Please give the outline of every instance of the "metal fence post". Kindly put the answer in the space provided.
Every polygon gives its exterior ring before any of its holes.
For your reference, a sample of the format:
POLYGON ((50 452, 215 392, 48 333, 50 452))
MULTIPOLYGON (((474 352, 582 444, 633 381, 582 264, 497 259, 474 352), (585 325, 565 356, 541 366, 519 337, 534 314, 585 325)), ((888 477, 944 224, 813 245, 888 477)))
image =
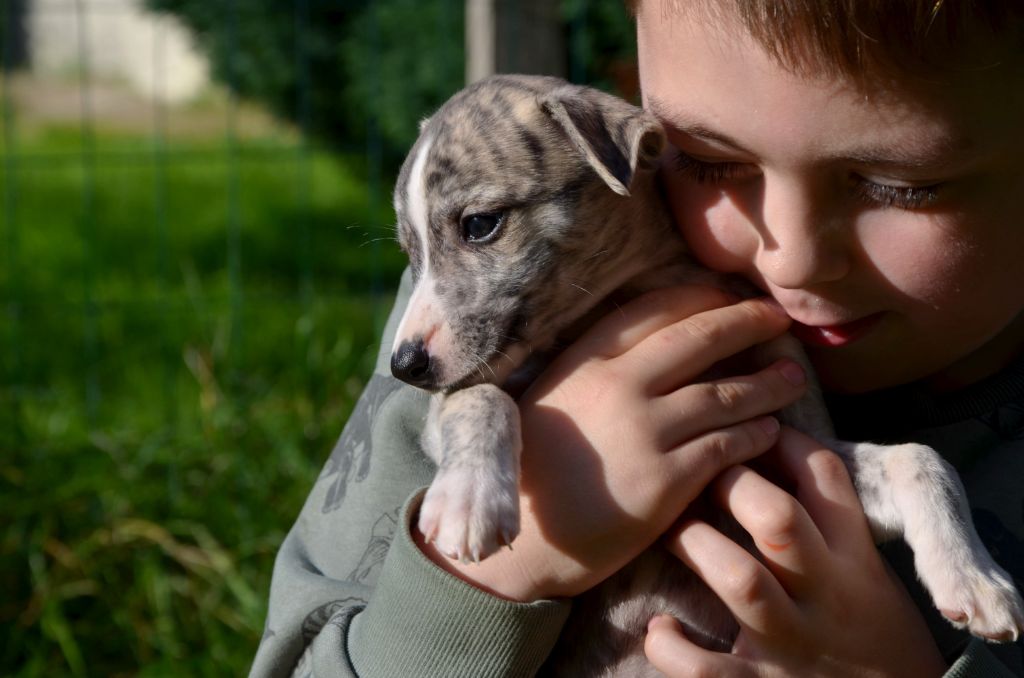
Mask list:
POLYGON ((549 0, 465 0, 466 82, 471 83, 495 73, 527 73, 566 76, 567 68, 560 10, 560 3, 549 0))
POLYGON ((85 388, 87 417, 90 427, 96 425, 101 394, 97 370, 98 354, 98 326, 100 310, 94 299, 95 253, 93 247, 96 231, 96 170, 97 166, 95 128, 92 95, 92 78, 88 45, 88 30, 86 9, 82 0, 75 0, 75 13, 80 69, 80 127, 82 138, 81 157, 83 176, 81 230, 84 254, 82 289, 83 327, 83 341, 87 367, 85 388))
POLYGON ((12 436, 17 435, 17 428, 20 423, 18 393, 22 387, 20 329, 21 302, 19 254, 19 238, 17 218, 17 172, 15 150, 15 129, 14 112, 10 90, 11 77, 18 58, 15 38, 17 14, 12 4, 5 3, 3 7, 3 48, 0 52, 3 79, 2 106, 4 153, 4 175, 3 190, 4 202, 3 217, 6 228, 6 250, 5 309, 8 346, 5 351, 9 361, 10 375, 0 375, 0 379, 9 379, 12 430, 6 432, 12 436))

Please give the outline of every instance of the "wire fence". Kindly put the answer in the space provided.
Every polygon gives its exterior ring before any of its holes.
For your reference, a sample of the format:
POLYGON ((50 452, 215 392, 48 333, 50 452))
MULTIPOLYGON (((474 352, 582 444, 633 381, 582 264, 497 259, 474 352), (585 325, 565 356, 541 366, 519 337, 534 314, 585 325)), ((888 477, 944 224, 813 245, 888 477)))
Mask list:
MULTIPOLYGON (((260 636, 273 557, 382 349, 376 342, 404 261, 394 242, 389 192, 402 145, 400 133, 461 83, 463 0, 290 0, 281 2, 144 0, 184 17, 208 64, 209 81, 186 98, 177 96, 181 23, 167 14, 144 11, 134 0, 4 0, 0 26, 2 71, 0 114, 0 510, 5 522, 0 538, 0 671, 6 675, 198 675, 238 675, 246 670, 260 636), (346 55, 362 115, 352 115, 337 90, 339 54, 346 55), (41 41, 63 56, 47 67, 41 41)), ((595 31, 595 8, 622 5, 574 0, 563 3, 564 70, 579 82, 606 70, 593 55, 609 53, 607 31, 595 31)), ((499 0, 506 24, 504 49, 533 50, 524 4, 499 0)), ((615 18, 605 22, 624 35, 632 29, 615 18)))
MULTIPOLYGON (((58 2, 52 1, 28 4, 38 14, 64 14, 73 21, 77 58, 73 73, 63 74, 59 86, 77 92, 77 121, 66 111, 74 142, 53 147, 23 144, 13 84, 21 40, 4 39, 3 62, 3 170, 5 275, 0 279, 6 315, 3 385, 11 404, 36 396, 49 385, 36 382, 25 363, 25 342, 31 340, 31 315, 43 310, 65 314, 66 330, 79 335, 81 359, 85 367, 81 387, 89 422, 96 423, 104 391, 100 374, 101 357, 114 347, 107 345, 100 330, 106 316, 145 306, 158 315, 190 311, 175 307, 166 291, 175 273, 169 255, 174 226, 170 221, 169 201, 182 198, 170 194, 167 172, 178 166, 223 166, 222 204, 223 250, 229 354, 244 340, 246 305, 264 303, 246 285, 243 237, 246 225, 242 207, 244 169, 251 165, 287 165, 290 177, 281 177, 275 188, 292 193, 294 210, 291 222, 284 225, 295 260, 295 278, 275 295, 296 303, 296 314, 311 306, 315 293, 310 226, 313 141, 309 132, 309 96, 313 86, 303 39, 309 28, 309 0, 295 0, 291 19, 295 25, 294 68, 298 83, 294 105, 295 134, 254 145, 240 140, 240 104, 230 57, 226 87, 218 91, 223 111, 219 144, 174 140, 174 112, 164 92, 167 75, 165 40, 167 18, 154 15, 150 55, 153 85, 148 130, 137 139, 144 144, 123 145, 99 137, 104 115, 96 106, 97 79, 93 73, 89 26, 126 10, 126 3, 113 0, 58 2), (27 268, 33 266, 22 247, 26 231, 47 227, 32 220, 18 202, 26 186, 48 172, 64 172, 74 164, 80 176, 77 195, 64 195, 66 200, 79 202, 74 216, 81 250, 77 274, 62 281, 61 294, 40 304, 25 284, 27 268), (101 259, 93 245, 101 235, 105 214, 98 198, 102 174, 119 170, 145 175, 149 195, 150 210, 136 215, 141 229, 148 230, 154 289, 145 294, 127 289, 119 295, 104 292, 103 278, 118 262, 101 259)), ((365 149, 354 149, 364 154, 364 202, 370 213, 381 213, 386 205, 380 139, 374 117, 367 121, 365 149)), ((385 279, 380 242, 375 240, 363 252, 370 282, 365 291, 378 299, 394 283, 385 279)), ((222 3, 220 31, 229 54, 237 54, 238 0, 222 3)), ((177 352, 169 337, 155 337, 158 353, 177 352)), ((381 309, 377 303, 371 325, 379 327, 381 309)), ((126 257, 140 256, 141 252, 124 252, 126 257)), ((166 402, 175 400, 165 391, 166 402)))
POLYGON ((240 0, 209 3, 225 73, 183 104, 169 97, 171 19, 145 13, 152 40, 134 53, 152 86, 143 93, 101 67, 113 24, 142 12, 132 3, 109 0, 45 1, 4 4, 0 172, 0 508, 6 526, 0 535, 0 671, 7 675, 109 675, 146 669, 158 675, 237 675, 245 670, 261 631, 265 596, 274 552, 339 431, 379 351, 375 343, 402 261, 392 243, 383 143, 374 109, 351 143, 325 144, 311 130, 311 98, 319 87, 308 49, 315 0, 294 0, 277 14, 292 25, 291 56, 282 64, 296 84, 285 115, 275 117, 240 95, 239 70, 248 57, 241 45, 242 14, 253 10, 240 0), (67 63, 45 73, 26 63, 37 37, 29 29, 63 30, 67 63))

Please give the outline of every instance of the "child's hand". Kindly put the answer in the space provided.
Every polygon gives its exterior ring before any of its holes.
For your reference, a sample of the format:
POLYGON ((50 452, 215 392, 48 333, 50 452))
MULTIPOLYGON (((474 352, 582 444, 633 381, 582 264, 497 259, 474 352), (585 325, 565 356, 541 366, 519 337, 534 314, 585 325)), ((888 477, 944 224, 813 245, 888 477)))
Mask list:
POLYGON ((645 650, 650 661, 667 676, 719 675, 724 676, 941 676, 946 668, 920 614, 894 574, 886 567, 872 540, 858 499, 841 460, 811 439, 788 428, 781 434, 777 456, 797 487, 795 498, 746 466, 738 466, 723 473, 713 486, 716 499, 752 536, 765 564, 705 523, 690 521, 673 535, 668 546, 718 594, 736 617, 741 629, 731 655, 711 652, 690 643, 675 620, 666 616, 656 617, 649 626, 645 650))
POLYGON ((767 451, 777 440, 778 424, 769 414, 797 399, 804 391, 801 369, 787 361, 753 374, 698 384, 690 383, 715 362, 783 333, 790 320, 767 300, 749 300, 734 304, 722 292, 699 286, 652 292, 606 317, 559 357, 520 400, 524 444, 521 491, 521 533, 511 546, 475 565, 452 562, 421 541, 420 548, 442 567, 490 592, 519 601, 575 595, 595 585, 625 565, 666 531, 695 496, 722 470, 767 451))

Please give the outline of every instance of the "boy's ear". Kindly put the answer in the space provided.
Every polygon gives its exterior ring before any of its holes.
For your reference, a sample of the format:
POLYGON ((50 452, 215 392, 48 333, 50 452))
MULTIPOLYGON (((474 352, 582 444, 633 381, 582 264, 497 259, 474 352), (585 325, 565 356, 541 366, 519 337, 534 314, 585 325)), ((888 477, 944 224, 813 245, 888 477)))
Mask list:
POLYGON ((617 97, 589 88, 572 85, 565 85, 539 97, 540 106, 565 132, 571 141, 598 174, 616 193, 628 196, 633 176, 638 169, 648 170, 656 168, 665 140, 662 126, 653 116, 641 109, 617 97))

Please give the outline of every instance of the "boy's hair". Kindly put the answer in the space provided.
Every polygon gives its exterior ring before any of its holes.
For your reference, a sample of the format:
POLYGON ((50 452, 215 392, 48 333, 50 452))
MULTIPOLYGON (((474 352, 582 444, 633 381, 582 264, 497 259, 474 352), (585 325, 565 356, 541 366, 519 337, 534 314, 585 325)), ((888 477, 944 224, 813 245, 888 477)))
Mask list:
MULTIPOLYGON (((803 74, 844 75, 856 80, 879 75, 925 75, 945 70, 968 70, 992 67, 1009 58, 1019 58, 1023 52, 1024 1, 1014 0, 670 0, 672 11, 687 11, 695 9, 712 18, 725 14, 738 17, 753 38, 770 54, 785 66, 803 74)), ((630 11, 635 15, 645 0, 626 0, 630 11)))

